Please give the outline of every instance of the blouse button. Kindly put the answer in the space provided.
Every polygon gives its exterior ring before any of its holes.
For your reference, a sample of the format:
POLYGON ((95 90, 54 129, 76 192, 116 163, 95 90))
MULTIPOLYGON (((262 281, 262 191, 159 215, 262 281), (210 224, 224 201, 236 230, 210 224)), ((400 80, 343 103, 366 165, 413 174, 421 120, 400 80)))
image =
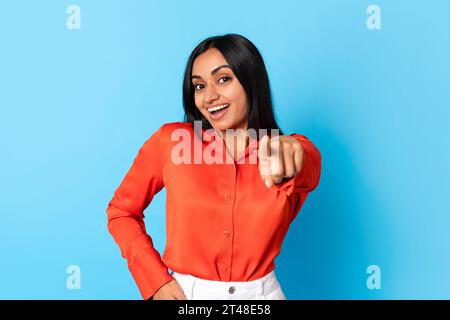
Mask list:
POLYGON ((230 195, 226 195, 225 198, 225 200, 229 201, 230 199, 231 201, 231 196, 230 195))
POLYGON ((225 230, 224 233, 225 236, 228 237, 229 237, 229 231, 225 230))

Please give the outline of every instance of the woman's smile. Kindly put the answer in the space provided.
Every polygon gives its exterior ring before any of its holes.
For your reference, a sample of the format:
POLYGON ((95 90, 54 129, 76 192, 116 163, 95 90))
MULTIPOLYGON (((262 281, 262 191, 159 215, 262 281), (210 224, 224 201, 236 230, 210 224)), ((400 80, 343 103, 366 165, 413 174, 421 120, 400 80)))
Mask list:
POLYGON ((220 105, 219 105, 207 108, 208 111, 211 119, 216 121, 222 119, 230 108, 230 104, 222 104, 220 105))

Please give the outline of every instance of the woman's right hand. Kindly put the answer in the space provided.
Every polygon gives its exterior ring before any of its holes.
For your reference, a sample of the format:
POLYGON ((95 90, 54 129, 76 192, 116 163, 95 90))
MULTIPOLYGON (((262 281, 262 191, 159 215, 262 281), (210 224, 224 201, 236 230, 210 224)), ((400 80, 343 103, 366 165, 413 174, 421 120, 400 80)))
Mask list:
POLYGON ((154 300, 187 300, 187 299, 181 287, 176 279, 170 281, 164 285, 155 293, 151 299, 154 300))

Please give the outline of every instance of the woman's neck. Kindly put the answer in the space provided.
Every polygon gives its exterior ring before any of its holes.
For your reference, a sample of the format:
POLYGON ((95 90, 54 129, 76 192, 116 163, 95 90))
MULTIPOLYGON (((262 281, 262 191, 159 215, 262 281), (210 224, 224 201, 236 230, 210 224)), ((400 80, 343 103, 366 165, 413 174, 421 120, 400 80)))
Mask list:
POLYGON ((229 153, 233 159, 236 159, 238 154, 244 152, 249 143, 249 137, 246 129, 240 129, 238 130, 233 130, 227 134, 226 130, 218 130, 218 131, 224 142, 229 153))

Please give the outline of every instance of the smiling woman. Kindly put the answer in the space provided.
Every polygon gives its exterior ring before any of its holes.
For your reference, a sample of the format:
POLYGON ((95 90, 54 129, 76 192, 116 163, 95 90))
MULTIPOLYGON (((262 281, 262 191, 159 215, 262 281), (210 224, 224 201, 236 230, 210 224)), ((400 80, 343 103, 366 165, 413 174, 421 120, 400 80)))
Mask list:
POLYGON ((233 158, 249 144, 249 138, 245 130, 251 128, 258 130, 263 128, 277 130, 279 135, 283 134, 276 121, 274 116, 268 76, 262 57, 257 48, 245 37, 235 34, 212 37, 205 40, 194 49, 188 60, 184 76, 183 91, 183 98, 186 122, 201 121, 204 128, 215 128, 226 142, 227 147, 233 158), (226 134, 227 129, 236 130, 231 134, 226 134))
POLYGON ((206 119, 213 123, 215 128, 221 130, 225 137, 225 130, 229 128, 244 129, 248 126, 246 117, 247 107, 247 100, 245 91, 230 67, 226 63, 225 59, 218 49, 212 48, 197 57, 193 66, 192 82, 195 90, 195 104, 198 109, 206 119))
POLYGON ((183 98, 186 121, 191 122, 200 119, 205 128, 215 128, 223 132, 229 128, 235 128, 274 129, 280 130, 279 135, 283 134, 276 122, 273 111, 268 75, 261 55, 256 47, 249 40, 242 36, 234 34, 212 37, 200 43, 193 51, 188 60, 184 76, 183 91, 183 98), (228 110, 216 115, 210 112, 215 107, 223 106, 225 104, 229 105, 228 110))
POLYGON ((274 260, 279 253, 290 224, 299 212, 309 193, 318 185, 321 172, 321 156, 319 150, 302 134, 283 135, 274 118, 268 77, 261 54, 249 40, 239 35, 230 34, 205 39, 193 51, 188 60, 184 76, 183 91, 185 122, 165 123, 144 143, 125 178, 117 189, 107 208, 109 230, 118 244, 144 299, 287 299, 275 275, 274 260), (160 256, 145 229, 143 212, 153 198, 164 186, 167 190, 166 219, 167 234, 164 255, 160 256), (208 154, 212 150, 220 156, 225 155, 230 162, 198 161, 197 156, 208 154), (182 136, 188 151, 179 156, 188 158, 181 162, 175 159, 179 145, 174 136, 182 136), (267 134, 249 140, 250 132, 265 131, 267 134), (201 151, 189 154, 192 147, 201 151), (256 155, 257 161, 245 161, 256 155))

